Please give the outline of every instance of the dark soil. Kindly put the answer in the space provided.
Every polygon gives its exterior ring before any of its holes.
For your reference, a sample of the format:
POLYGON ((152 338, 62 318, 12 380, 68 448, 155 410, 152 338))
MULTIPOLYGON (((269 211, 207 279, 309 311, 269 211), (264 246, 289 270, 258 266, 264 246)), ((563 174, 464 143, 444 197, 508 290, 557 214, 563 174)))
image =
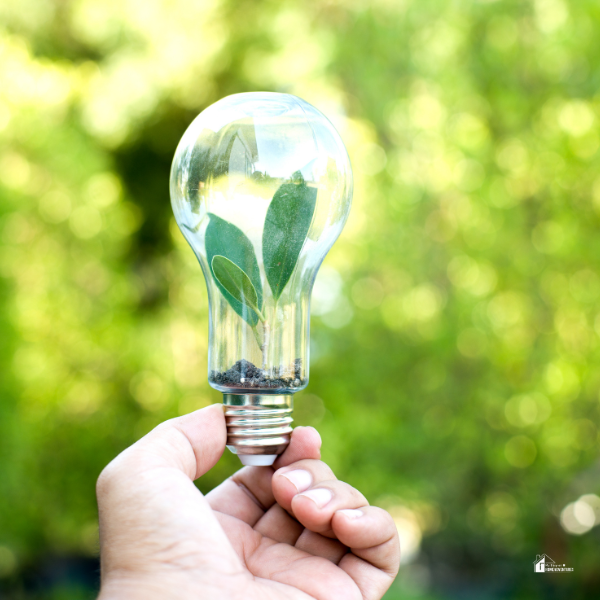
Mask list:
POLYGON ((276 372, 276 377, 267 376, 264 371, 245 359, 238 361, 225 372, 212 371, 209 378, 211 382, 223 386, 237 388, 246 388, 255 390, 264 389, 295 388, 301 387, 304 382, 301 378, 301 373, 302 359, 296 359, 294 362, 294 373, 282 375, 276 372))

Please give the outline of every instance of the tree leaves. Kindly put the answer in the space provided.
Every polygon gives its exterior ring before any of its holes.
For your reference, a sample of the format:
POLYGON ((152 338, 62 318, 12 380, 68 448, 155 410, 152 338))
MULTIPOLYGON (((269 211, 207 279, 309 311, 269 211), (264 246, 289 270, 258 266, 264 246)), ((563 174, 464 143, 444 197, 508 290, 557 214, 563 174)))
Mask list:
POLYGON ((266 276, 275 301, 279 299, 295 268, 299 255, 307 236, 314 212, 317 193, 316 188, 308 187, 305 182, 300 172, 296 172, 291 183, 282 184, 276 192, 270 204, 267 212, 263 234, 263 258, 266 276))
POLYGON ((257 317, 264 320, 258 306, 258 298, 256 289, 250 280, 247 274, 234 263, 222 255, 217 255, 212 258, 211 268, 216 281, 236 300, 243 305, 246 313, 249 306, 256 313, 257 317))
POLYGON ((213 260, 215 256, 221 256, 226 258, 243 271, 247 276, 256 292, 256 307, 262 311, 263 293, 260 272, 252 243, 240 229, 231 223, 209 212, 208 214, 210 221, 206 229, 205 238, 205 245, 208 264, 215 281, 221 292, 236 313, 242 317, 250 326, 255 327, 258 322, 258 316, 254 310, 248 311, 246 305, 229 292, 215 275, 213 268, 213 260))

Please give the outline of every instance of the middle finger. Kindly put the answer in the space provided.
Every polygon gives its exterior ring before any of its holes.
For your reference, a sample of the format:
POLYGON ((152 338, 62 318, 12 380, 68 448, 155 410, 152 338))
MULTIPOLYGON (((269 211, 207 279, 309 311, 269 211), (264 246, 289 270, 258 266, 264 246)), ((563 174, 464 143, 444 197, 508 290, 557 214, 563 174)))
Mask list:
POLYGON ((331 470, 325 463, 315 460, 303 460, 275 473, 272 480, 273 491, 276 501, 289 512, 303 525, 310 530, 329 537, 335 537, 332 531, 331 521, 336 511, 342 509, 353 509, 369 505, 366 498, 357 490, 348 484, 337 480, 331 470))

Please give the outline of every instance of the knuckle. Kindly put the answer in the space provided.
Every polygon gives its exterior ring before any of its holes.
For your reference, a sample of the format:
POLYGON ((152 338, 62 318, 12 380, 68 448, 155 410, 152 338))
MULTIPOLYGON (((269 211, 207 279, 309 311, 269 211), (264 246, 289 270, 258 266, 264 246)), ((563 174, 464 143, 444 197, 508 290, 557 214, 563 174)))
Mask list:
POLYGON ((116 482, 120 479, 120 473, 122 472, 123 454, 120 454, 114 459, 103 469, 98 478, 96 484, 96 493, 99 500, 109 494, 114 487, 116 482))
POLYGON ((303 465, 305 468, 310 469, 320 474, 320 472, 333 474, 331 468, 324 462, 320 460, 316 459, 304 459, 294 464, 303 465))
POLYGON ((108 492, 111 486, 111 483, 114 478, 115 467, 114 466, 114 461, 111 461, 102 471, 99 476, 96 483, 96 493, 98 498, 104 497, 108 492))
POLYGON ((357 489, 348 483, 339 481, 333 482, 334 489, 340 496, 340 497, 353 504, 364 506, 368 506, 368 502, 364 495, 357 489))

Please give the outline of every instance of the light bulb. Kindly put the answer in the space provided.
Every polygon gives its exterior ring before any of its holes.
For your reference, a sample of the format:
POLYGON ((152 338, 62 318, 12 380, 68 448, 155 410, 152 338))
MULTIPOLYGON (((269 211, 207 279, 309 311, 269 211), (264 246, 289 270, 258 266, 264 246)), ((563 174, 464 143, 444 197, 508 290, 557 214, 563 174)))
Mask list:
POLYGON ((322 113, 298 97, 276 93, 244 93, 225 97, 203 111, 187 129, 176 150, 171 172, 171 202, 178 225, 197 257, 206 279, 210 311, 209 328, 208 376, 210 385, 224 394, 224 407, 227 424, 227 446, 245 465, 270 465, 289 443, 291 431, 292 395, 306 387, 309 376, 309 316, 311 292, 318 268, 343 228, 349 212, 352 193, 352 175, 348 155, 337 131, 322 113))

